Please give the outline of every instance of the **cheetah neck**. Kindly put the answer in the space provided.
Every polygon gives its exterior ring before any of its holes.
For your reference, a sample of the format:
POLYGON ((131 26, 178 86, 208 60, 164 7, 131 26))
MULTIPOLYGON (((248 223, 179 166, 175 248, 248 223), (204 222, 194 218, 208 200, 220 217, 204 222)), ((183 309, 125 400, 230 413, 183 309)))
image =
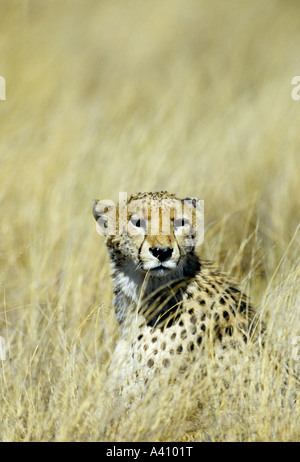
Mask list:
POLYGON ((200 264, 199 259, 194 252, 190 252, 179 263, 175 271, 163 277, 153 276, 137 270, 136 266, 131 262, 111 262, 114 288, 114 302, 116 318, 121 328, 130 315, 136 315, 137 309, 146 318, 148 326, 156 326, 159 319, 164 315, 164 321, 176 311, 181 304, 184 288, 200 269, 200 264))

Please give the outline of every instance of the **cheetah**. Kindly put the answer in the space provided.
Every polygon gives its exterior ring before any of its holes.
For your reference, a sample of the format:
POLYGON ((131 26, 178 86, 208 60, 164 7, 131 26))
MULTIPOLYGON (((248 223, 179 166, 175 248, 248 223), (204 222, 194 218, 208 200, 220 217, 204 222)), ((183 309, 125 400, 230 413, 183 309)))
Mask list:
POLYGON ((126 198, 115 207, 111 201, 93 201, 93 215, 97 222, 98 232, 106 236, 105 241, 109 253, 113 283, 115 315, 119 326, 121 335, 115 351, 116 358, 122 352, 125 358, 114 367, 121 375, 121 369, 128 374, 131 385, 134 380, 142 380, 145 384, 152 373, 161 374, 176 362, 181 372, 188 370, 188 365, 196 361, 208 344, 222 353, 229 348, 241 348, 255 336, 255 312, 246 296, 233 281, 210 262, 200 258, 196 252, 196 248, 204 237, 199 224, 203 217, 203 202, 196 198, 178 199, 176 195, 165 192, 137 193, 126 198))

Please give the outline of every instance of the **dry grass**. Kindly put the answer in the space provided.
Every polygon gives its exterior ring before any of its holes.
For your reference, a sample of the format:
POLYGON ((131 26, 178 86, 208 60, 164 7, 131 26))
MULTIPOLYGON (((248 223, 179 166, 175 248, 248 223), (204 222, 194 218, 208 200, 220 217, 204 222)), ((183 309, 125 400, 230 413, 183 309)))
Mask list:
POLYGON ((0 172, 1 235, 0 244, 0 335, 6 339, 8 359, 0 363, 0 433, 2 441, 103 441, 188 440, 237 441, 300 440, 299 409, 294 381, 283 384, 283 368, 274 366, 279 360, 299 368, 299 362, 292 360, 294 336, 300 335, 299 236, 300 183, 299 179, 300 125, 300 102, 291 99, 292 77, 299 74, 300 9, 298 1, 266 0, 241 1, 201 0, 98 1, 92 0, 2 0, 0 7, 0 73, 6 80, 6 101, 1 101, 0 172), (131 192, 164 189, 182 196, 195 195, 206 201, 206 237, 199 254, 214 261, 240 279, 268 322, 266 347, 254 369, 257 383, 264 388, 258 393, 252 381, 245 382, 250 366, 242 361, 232 373, 229 391, 210 387, 208 382, 195 383, 193 376, 188 383, 175 386, 172 393, 166 388, 151 400, 155 382, 147 397, 126 413, 105 390, 108 381, 105 375, 117 333, 111 305, 111 284, 106 250, 95 230, 91 209, 92 198, 117 200, 119 191, 131 192), (201 403, 192 415, 190 406, 197 390, 201 403), (117 410, 119 419, 111 421, 117 410))

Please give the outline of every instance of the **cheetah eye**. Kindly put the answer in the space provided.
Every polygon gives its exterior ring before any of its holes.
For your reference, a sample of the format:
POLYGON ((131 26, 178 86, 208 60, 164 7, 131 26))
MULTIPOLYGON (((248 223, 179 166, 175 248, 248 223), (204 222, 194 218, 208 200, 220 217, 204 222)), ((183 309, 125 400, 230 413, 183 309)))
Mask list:
POLYGON ((143 219, 139 219, 141 218, 136 219, 132 217, 131 217, 130 221, 135 227, 140 228, 145 228, 146 226, 146 221, 143 219))
POLYGON ((189 224, 189 221, 187 219, 181 218, 179 219, 175 219, 174 222, 174 227, 177 228, 183 227, 189 224))

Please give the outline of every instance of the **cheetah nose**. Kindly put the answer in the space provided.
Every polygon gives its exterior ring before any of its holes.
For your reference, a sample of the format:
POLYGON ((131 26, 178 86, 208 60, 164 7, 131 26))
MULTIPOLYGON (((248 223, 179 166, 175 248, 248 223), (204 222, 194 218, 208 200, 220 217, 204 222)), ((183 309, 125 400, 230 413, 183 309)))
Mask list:
POLYGON ((171 257, 173 250, 172 248, 168 247, 164 248, 156 247, 155 248, 151 248, 149 249, 150 253, 160 261, 163 262, 167 260, 171 257))

